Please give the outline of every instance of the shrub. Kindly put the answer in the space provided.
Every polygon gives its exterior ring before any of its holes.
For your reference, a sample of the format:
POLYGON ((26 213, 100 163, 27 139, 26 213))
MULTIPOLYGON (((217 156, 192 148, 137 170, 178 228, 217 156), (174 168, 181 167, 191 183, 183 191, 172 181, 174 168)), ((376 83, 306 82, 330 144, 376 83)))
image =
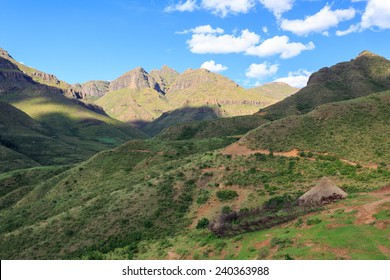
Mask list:
POLYGON ((203 229, 207 228, 209 224, 209 220, 208 219, 204 217, 205 218, 200 219, 197 224, 196 229, 203 229))
POLYGON ((228 206, 224 206, 222 209, 222 213, 227 214, 228 214, 232 211, 230 207, 228 206))
POLYGON ((273 238, 272 239, 270 245, 272 248, 276 246, 278 246, 278 249, 282 249, 288 247, 293 244, 293 240, 292 242, 291 238, 287 237, 283 238, 275 237, 273 238))
POLYGON ((237 197, 238 197, 238 195, 236 191, 232 190, 219 190, 221 191, 217 191, 216 195, 220 201, 226 201, 231 200, 237 197))
POLYGON ((318 224, 322 222, 322 220, 318 218, 309 218, 306 222, 307 225, 313 225, 318 224))

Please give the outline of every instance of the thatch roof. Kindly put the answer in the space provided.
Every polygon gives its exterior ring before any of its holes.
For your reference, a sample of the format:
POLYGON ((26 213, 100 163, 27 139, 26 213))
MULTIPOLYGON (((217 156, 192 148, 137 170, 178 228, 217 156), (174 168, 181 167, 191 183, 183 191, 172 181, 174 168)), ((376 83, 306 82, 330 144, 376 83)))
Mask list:
POLYGON ((299 205, 304 205, 308 206, 321 205, 331 202, 335 200, 343 199, 348 195, 343 190, 338 187, 327 177, 323 177, 318 183, 317 185, 312 188, 307 192, 299 198, 299 205))

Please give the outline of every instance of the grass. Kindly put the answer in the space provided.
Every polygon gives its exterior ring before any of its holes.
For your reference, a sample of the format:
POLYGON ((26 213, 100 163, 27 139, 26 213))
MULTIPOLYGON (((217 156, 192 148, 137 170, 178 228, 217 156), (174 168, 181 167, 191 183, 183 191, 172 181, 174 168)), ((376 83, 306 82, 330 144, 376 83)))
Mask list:
POLYGON ((385 170, 390 161, 390 144, 386 132, 390 129, 387 120, 390 116, 390 91, 372 95, 372 96, 359 98, 354 100, 325 105, 308 114, 301 116, 294 116, 263 125, 243 137, 241 143, 253 149, 267 149, 275 151, 288 151, 294 149, 298 149, 302 151, 308 151, 318 157, 325 153, 334 158, 346 159, 364 164, 374 163, 378 164, 382 163, 385 170))

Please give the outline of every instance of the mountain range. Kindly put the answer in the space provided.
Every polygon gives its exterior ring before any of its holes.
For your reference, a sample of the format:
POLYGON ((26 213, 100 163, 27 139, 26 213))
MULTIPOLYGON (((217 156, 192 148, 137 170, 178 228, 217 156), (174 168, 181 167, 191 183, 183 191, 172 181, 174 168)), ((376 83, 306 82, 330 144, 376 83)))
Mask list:
POLYGON ((148 73, 140 67, 126 73, 112 82, 93 81, 83 84, 70 85, 60 81, 55 87, 55 77, 46 80, 30 74, 37 71, 20 65, 5 52, 0 51, 0 155, 1 159, 0 176, 0 258, 5 259, 389 259, 390 210, 389 206, 390 184, 390 61, 366 50, 350 61, 321 69, 311 75, 307 86, 298 90, 279 82, 252 89, 244 89, 227 78, 203 69, 190 69, 181 74, 166 66, 148 73), (325 176, 349 195, 346 199, 311 208, 300 208, 296 202, 299 197, 325 176), (225 226, 226 231, 217 231, 225 226))

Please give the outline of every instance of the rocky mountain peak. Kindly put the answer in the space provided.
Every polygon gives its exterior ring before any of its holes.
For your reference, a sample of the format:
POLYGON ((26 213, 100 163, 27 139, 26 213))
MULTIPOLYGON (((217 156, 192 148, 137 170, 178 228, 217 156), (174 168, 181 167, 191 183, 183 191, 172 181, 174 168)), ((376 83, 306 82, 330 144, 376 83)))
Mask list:
POLYGON ((11 55, 5 50, 1 48, 0 49, 0 57, 2 57, 8 59, 13 59, 11 55))
POLYGON ((147 73, 142 67, 138 67, 128 72, 127 72, 115 80, 110 83, 109 90, 114 91, 124 88, 138 89, 147 88, 151 88, 159 92, 163 92, 162 91, 159 85, 152 76, 147 73))
POLYGON ((165 93, 169 90, 171 86, 179 75, 180 75, 180 73, 164 64, 164 66, 159 70, 151 70, 150 74, 155 80, 159 85, 162 91, 165 93))

